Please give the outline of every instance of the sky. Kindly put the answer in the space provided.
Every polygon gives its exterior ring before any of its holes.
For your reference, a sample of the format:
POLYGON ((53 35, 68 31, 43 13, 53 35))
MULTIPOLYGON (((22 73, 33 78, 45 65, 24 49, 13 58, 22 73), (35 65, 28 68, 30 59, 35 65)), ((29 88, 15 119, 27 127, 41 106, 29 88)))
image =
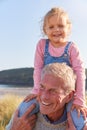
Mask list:
POLYGON ((2 70, 18 68, 33 67, 34 65, 34 57, 36 45, 39 40, 39 39, 43 38, 42 34, 41 33, 41 25, 40 21, 49 10, 54 7, 62 7, 69 15, 70 19, 72 23, 72 31, 69 40, 75 42, 78 46, 80 50, 82 57, 84 61, 85 66, 87 69, 87 0, 37 0, 39 1, 33 0, 0 0, 0 70, 2 70))

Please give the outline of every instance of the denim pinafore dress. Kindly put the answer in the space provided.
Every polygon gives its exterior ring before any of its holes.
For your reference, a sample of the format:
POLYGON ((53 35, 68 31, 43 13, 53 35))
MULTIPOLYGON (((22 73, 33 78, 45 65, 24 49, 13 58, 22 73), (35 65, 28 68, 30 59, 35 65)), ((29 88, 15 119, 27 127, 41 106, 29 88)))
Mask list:
POLYGON ((58 63, 63 63, 63 62, 70 66, 71 66, 70 62, 69 53, 68 55, 68 50, 70 46, 72 43, 73 42, 68 42, 68 43, 65 48, 64 53, 59 57, 57 57, 51 56, 48 50, 49 48, 49 39, 46 39, 46 42, 44 56, 44 65, 46 65, 51 63, 60 62, 58 63))

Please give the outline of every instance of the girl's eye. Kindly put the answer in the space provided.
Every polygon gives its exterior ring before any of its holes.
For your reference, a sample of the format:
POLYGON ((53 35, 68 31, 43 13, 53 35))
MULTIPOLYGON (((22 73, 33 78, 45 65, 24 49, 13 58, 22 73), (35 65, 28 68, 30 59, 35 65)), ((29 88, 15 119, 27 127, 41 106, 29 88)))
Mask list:
POLYGON ((54 29, 54 26, 49 26, 49 29, 54 29))
POLYGON ((60 25, 57 27, 61 28, 64 28, 64 25, 60 25))

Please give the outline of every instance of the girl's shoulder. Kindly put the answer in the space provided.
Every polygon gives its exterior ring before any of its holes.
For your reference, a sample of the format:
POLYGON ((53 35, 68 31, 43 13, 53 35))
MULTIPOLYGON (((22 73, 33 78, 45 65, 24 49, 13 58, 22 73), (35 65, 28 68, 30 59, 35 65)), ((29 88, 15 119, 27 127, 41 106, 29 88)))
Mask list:
POLYGON ((75 42, 72 42, 72 43, 69 48, 69 52, 74 54, 80 52, 80 49, 79 48, 75 42))
POLYGON ((46 43, 46 39, 40 39, 37 44, 37 47, 44 48, 46 43))
POLYGON ((36 46, 36 50, 41 53, 44 53, 46 41, 46 39, 40 39, 37 44, 36 46))
POLYGON ((71 41, 71 42, 70 48, 73 49, 77 49, 75 50, 79 49, 79 48, 76 43, 71 41))
POLYGON ((45 44, 46 43, 46 39, 40 39, 38 42, 38 44, 42 45, 40 44, 45 44))

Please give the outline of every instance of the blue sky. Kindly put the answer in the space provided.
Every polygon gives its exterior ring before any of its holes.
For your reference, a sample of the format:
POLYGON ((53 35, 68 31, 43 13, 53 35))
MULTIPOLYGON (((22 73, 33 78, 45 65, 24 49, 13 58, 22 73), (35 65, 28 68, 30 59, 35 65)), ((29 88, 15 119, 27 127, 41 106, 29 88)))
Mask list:
POLYGON ((42 36, 41 34, 40 25, 40 21, 43 17, 47 11, 53 7, 61 7, 68 12, 69 15, 73 26, 72 28, 72 32, 70 36, 70 40, 76 43, 78 46, 80 50, 82 56, 84 60, 85 66, 86 68, 87 66, 87 0, 43 0, 34 1, 36 0, 29 1, 31 0, 0 0, 0 70, 3 70, 16 68, 33 67, 34 62, 34 58, 35 48, 38 41, 42 36))

